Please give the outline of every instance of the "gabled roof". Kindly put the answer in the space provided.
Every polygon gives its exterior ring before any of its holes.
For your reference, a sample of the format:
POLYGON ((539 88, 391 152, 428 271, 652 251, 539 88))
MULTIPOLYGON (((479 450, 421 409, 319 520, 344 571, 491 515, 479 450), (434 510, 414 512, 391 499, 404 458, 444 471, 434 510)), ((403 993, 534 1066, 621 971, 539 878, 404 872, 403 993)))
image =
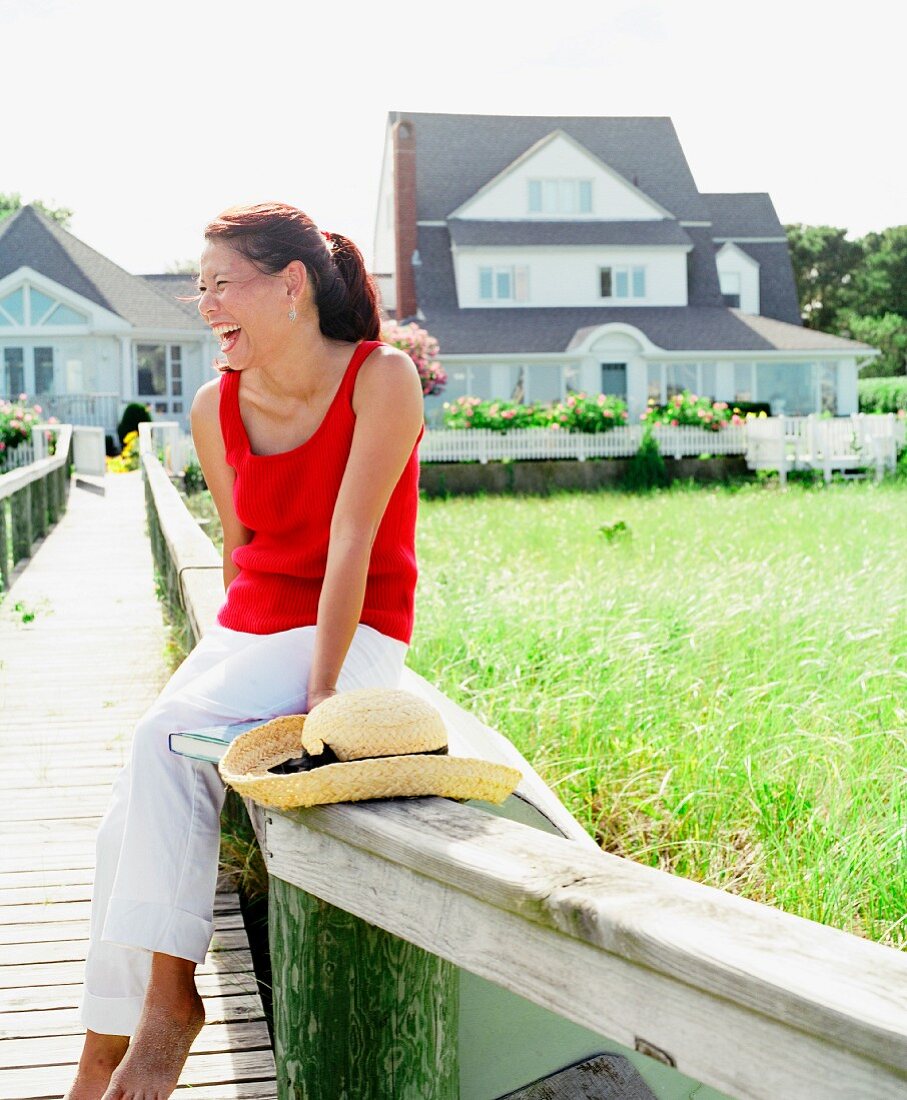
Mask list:
POLYGON ((560 354, 577 345, 595 329, 610 323, 625 323, 639 329, 656 347, 675 352, 694 352, 813 351, 818 356, 831 351, 858 354, 872 350, 868 345, 814 330, 722 307, 681 306, 677 307, 499 308, 476 308, 426 314, 422 323, 440 343, 442 360, 445 355, 560 354))
POLYGON ((663 219, 647 221, 543 220, 505 221, 449 219, 448 226, 453 244, 461 246, 491 246, 529 245, 546 246, 577 245, 608 245, 627 246, 670 245, 691 247, 691 239, 674 219, 663 219))
POLYGON ((770 237, 786 239, 785 231, 779 220, 771 199, 767 193, 702 193, 702 197, 710 213, 712 224, 712 236, 716 239, 759 238, 770 237))
POLYGON ((698 192, 670 118, 657 117, 519 116, 442 114, 414 112, 390 112, 390 123, 406 120, 412 124, 415 139, 418 219, 423 220, 443 220, 487 183, 538 142, 559 128, 679 219, 707 221, 710 215, 698 192))
POLYGON ((204 325, 199 316, 194 323, 188 314, 157 288, 139 276, 132 275, 90 247, 32 206, 27 205, 0 223, 0 279, 26 265, 57 283, 118 315, 139 329, 197 330, 204 325))
MULTIPOLYGON (((580 331, 615 322, 627 322, 646 334, 652 343, 668 351, 817 351, 860 352, 872 350, 865 344, 766 317, 755 317, 723 306, 718 291, 717 272, 712 258, 710 273, 693 274, 700 290, 715 289, 712 300, 692 301, 689 306, 663 307, 590 307, 476 308, 458 309, 447 228, 420 226, 418 239, 421 264, 416 269, 417 293, 424 319, 421 323, 440 341, 441 355, 464 355, 562 353, 574 343, 580 331)), ((707 229, 693 228, 686 229, 694 240, 701 233, 699 256, 712 249, 707 229)))
POLYGON ((180 301, 179 298, 198 298, 198 290, 196 281, 191 275, 180 273, 154 273, 141 275, 143 279, 149 283, 160 293, 195 320, 200 319, 196 301, 180 301))
POLYGON ((724 240, 732 240, 737 247, 759 263, 760 309, 762 314, 795 325, 802 324, 794 275, 785 230, 778 217, 768 193, 704 193, 703 197, 710 210, 713 224, 710 233, 718 249, 724 240), (775 238, 767 242, 762 238, 775 238))

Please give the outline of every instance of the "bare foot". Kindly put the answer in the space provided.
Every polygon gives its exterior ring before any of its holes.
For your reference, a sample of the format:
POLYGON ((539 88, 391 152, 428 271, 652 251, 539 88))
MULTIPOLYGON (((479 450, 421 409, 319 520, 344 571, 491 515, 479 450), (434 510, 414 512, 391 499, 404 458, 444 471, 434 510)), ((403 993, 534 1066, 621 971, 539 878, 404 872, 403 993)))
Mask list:
MULTIPOLYGON (((175 1090, 191 1046, 204 1024, 205 1015, 202 1001, 196 990, 191 973, 180 975, 180 981, 174 982, 172 973, 164 979, 154 966, 141 1017, 125 1057, 113 1073, 107 1091, 102 1094, 102 1100, 166 1100, 175 1090)), ((163 957, 155 954, 155 961, 163 957)), ((186 960, 172 960, 184 964, 186 960)))
POLYGON ((96 1033, 89 1030, 86 1034, 85 1040, 75 1080, 66 1095, 65 1100, 101 1100, 109 1084, 112 1073, 125 1055, 129 1041, 128 1036, 118 1036, 96 1033))

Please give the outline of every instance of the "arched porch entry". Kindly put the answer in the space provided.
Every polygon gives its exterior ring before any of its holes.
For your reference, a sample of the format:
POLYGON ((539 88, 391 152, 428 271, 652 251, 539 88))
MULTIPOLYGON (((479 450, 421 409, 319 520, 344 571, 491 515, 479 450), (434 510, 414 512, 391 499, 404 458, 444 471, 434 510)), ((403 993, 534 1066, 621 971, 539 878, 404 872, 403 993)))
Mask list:
POLYGON ((574 349, 583 355, 583 382, 588 391, 615 395, 626 401, 632 422, 646 408, 647 394, 646 362, 648 354, 656 350, 644 333, 633 326, 621 323, 607 323, 578 332, 574 340, 574 349))

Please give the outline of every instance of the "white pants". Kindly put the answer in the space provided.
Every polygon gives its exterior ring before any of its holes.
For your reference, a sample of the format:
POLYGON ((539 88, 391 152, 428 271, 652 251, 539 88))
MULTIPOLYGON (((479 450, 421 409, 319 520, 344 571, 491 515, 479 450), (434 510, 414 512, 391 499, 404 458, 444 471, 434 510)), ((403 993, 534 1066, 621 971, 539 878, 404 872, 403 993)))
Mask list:
MULTIPOLYGON (((111 802, 100 825, 81 1018, 84 1027, 106 1034, 132 1035, 137 1027, 154 951, 203 963, 213 932, 213 907, 219 854, 219 818, 226 791, 215 766, 170 753, 168 734, 207 726, 305 712, 315 630, 314 625, 266 635, 237 632, 216 624, 207 631, 136 726, 130 760, 115 780, 111 802)), ((338 690, 398 686, 407 650, 406 644, 359 623, 338 680, 338 690)))

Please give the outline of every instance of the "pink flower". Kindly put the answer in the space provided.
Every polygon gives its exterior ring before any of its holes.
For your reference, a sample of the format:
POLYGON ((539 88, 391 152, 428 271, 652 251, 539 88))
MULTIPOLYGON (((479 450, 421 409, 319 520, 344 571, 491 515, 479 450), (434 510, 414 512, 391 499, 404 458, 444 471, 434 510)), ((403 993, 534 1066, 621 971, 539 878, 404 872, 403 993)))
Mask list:
POLYGON ((621 418, 624 420, 628 419, 628 413, 625 409, 621 414, 621 418))
POLYGON ((2 441, 0 441, 0 451, 4 451, 6 448, 6 443, 2 441))
POLYGON ((34 407, 34 411, 39 414, 43 411, 41 406, 39 405, 35 405, 34 407))
POLYGON ((603 411, 603 416, 607 418, 613 418, 614 414, 613 410, 608 409, 603 411))
POLYGON ((597 399, 597 402, 600 406, 605 404, 605 396, 604 394, 600 394, 597 399))
POLYGON ((516 409, 509 409, 502 412, 502 418, 511 419, 516 415, 516 409))
POLYGON ((673 426, 678 426, 680 422, 676 419, 672 419, 669 423, 673 426))
POLYGON ((48 418, 48 423, 54 424, 58 424, 60 420, 54 416, 52 416, 48 418))

